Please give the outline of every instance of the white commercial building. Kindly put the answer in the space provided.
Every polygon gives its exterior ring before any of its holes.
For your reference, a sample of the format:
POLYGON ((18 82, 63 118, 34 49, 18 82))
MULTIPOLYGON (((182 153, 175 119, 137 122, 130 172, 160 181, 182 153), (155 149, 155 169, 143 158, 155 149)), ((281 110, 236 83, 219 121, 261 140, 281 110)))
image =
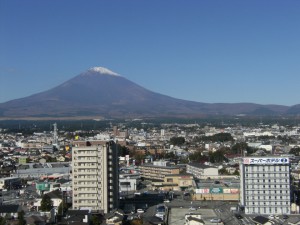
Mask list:
POLYGON ((283 157, 245 157, 240 164, 241 186, 240 204, 245 210, 245 214, 290 214, 291 205, 290 194, 291 196, 290 183, 290 167, 289 158, 283 157))
POLYGON ((119 195, 119 186, 118 182, 119 178, 118 173, 118 159, 117 146, 113 141, 100 143, 94 143, 90 141, 84 146, 82 142, 74 143, 75 146, 72 151, 72 175, 73 197, 73 209, 89 209, 95 212, 106 213, 118 207, 119 195))
POLYGON ((219 178, 218 168, 198 163, 189 163, 186 168, 186 172, 193 175, 195 177, 201 179, 212 179, 219 178))

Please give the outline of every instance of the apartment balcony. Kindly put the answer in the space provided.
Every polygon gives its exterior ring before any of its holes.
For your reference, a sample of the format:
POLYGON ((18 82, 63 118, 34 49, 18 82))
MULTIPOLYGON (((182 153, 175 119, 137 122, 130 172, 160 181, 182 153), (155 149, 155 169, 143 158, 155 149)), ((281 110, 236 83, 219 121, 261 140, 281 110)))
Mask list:
POLYGON ((93 169, 97 169, 97 167, 96 162, 92 162, 96 164, 92 165, 81 165, 83 164, 79 165, 76 166, 78 170, 81 169, 90 169, 88 168, 93 169))
POLYGON ((96 175, 97 173, 97 171, 87 171, 83 169, 77 169, 76 173, 74 170, 73 173, 75 175, 96 175))
POLYGON ((74 157, 74 162, 81 163, 96 163, 94 164, 98 163, 98 160, 94 159, 96 158, 91 159, 87 158, 74 157))
POLYGON ((77 197, 74 197, 74 200, 76 198, 78 200, 96 200, 96 196, 82 196, 78 195, 77 197))
POLYGON ((90 190, 78 189, 75 191, 74 189, 74 193, 79 193, 86 194, 84 193, 89 194, 97 194, 97 190, 90 190))
POLYGON ((99 155, 95 152, 90 152, 92 153, 86 152, 77 152, 79 153, 74 153, 74 156, 77 157, 83 156, 84 157, 96 157, 99 155))
POLYGON ((83 184, 85 183, 78 184, 80 183, 76 184, 74 184, 74 187, 77 187, 79 190, 80 187, 84 187, 97 188, 97 183, 93 184, 87 183, 83 184))
POLYGON ((78 181, 76 182, 85 181, 94 182, 98 182, 97 178, 96 177, 92 178, 86 177, 79 177, 75 178, 74 176, 74 180, 78 181))
POLYGON ((81 208, 90 208, 94 209, 98 208, 98 207, 97 203, 76 203, 76 206, 74 207, 81 208))

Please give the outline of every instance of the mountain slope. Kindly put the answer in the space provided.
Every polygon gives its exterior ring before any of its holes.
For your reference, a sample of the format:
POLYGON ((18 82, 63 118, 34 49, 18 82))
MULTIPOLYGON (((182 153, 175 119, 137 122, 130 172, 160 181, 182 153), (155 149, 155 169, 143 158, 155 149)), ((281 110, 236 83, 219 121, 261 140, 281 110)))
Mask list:
POLYGON ((285 113, 289 108, 285 106, 275 105, 263 105, 248 103, 240 103, 230 104, 222 103, 212 104, 189 101, 177 99, 150 91, 105 68, 99 67, 95 67, 54 88, 34 95, 0 104, 0 117, 75 117, 79 116, 117 118, 150 117, 197 117, 205 115, 229 115, 240 114, 259 115, 261 114, 276 115, 285 113))

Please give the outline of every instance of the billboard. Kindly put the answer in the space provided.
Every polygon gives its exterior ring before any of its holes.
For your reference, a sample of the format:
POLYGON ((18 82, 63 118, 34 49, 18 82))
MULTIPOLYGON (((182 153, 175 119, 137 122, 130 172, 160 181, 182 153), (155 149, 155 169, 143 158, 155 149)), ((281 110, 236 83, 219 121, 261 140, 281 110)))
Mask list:
POLYGON ((231 189, 230 189, 226 188, 228 189, 223 189, 223 193, 226 194, 230 194, 231 193, 231 189))
POLYGON ((230 189, 231 194, 238 194, 239 193, 239 189, 230 189))
POLYGON ((243 160, 243 164, 289 164, 289 158, 281 157, 275 157, 277 158, 271 157, 259 157, 255 158, 244 158, 243 160))
POLYGON ((210 189, 196 189, 196 194, 206 194, 210 193, 209 190, 210 189))
POLYGON ((213 194, 218 194, 223 193, 223 188, 219 187, 213 187, 215 188, 210 188, 210 193, 213 194))

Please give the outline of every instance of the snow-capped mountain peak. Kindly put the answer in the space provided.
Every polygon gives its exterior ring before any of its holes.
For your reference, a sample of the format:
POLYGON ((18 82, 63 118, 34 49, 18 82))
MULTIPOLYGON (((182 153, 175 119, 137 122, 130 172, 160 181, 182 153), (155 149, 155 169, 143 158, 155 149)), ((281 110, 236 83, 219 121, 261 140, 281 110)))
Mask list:
POLYGON ((97 72, 101 74, 109 75, 114 76, 120 76, 120 75, 106 68, 102 67, 93 67, 89 69, 88 72, 97 72))

